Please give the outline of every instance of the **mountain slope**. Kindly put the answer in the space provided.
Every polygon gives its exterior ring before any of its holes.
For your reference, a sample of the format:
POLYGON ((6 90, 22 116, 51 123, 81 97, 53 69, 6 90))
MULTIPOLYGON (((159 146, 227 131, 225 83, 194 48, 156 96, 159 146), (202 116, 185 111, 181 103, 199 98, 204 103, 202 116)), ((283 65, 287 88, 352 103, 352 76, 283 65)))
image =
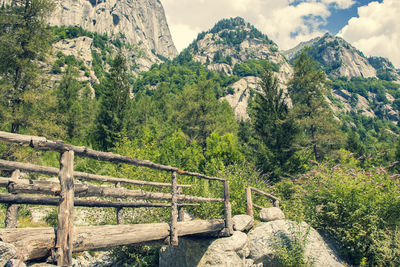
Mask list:
POLYGON ((159 0, 138 0, 134 1, 126 0, 110 0, 106 1, 102 0, 92 0, 88 1, 82 0, 56 0, 56 8, 49 20, 51 25, 59 26, 63 25, 80 26, 85 29, 93 32, 104 33, 114 36, 124 35, 128 43, 133 44, 140 44, 146 51, 150 51, 168 58, 172 58, 177 55, 177 51, 173 43, 162 5, 159 0))
POLYGON ((264 34, 242 18, 236 17, 237 18, 224 19, 215 24, 213 28, 208 31, 200 33, 197 38, 183 53, 189 53, 195 62, 199 62, 207 66, 208 70, 220 71, 228 75, 234 75, 238 76, 238 81, 230 86, 229 94, 222 98, 228 101, 234 110, 237 119, 248 119, 247 109, 248 102, 252 94, 252 90, 259 90, 258 86, 259 82, 258 78, 268 64, 276 72, 281 82, 281 86, 286 88, 286 83, 290 78, 292 74, 292 69, 289 63, 285 58, 278 50, 278 46, 264 34))
POLYGON ((333 78, 348 77, 346 78, 358 77, 369 78, 374 77, 386 80, 400 80, 400 75, 391 62, 384 58, 376 57, 367 58, 362 52, 358 50, 342 38, 325 33, 325 35, 300 44, 292 49, 282 52, 289 60, 293 61, 297 54, 302 51, 306 46, 310 48, 308 53, 318 62, 327 75, 333 78))

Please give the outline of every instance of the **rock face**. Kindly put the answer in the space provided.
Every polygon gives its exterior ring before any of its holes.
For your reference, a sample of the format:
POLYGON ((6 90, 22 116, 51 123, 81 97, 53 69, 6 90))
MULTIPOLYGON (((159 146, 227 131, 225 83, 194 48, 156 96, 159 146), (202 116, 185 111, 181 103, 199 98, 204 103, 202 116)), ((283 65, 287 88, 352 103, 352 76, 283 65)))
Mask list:
MULTIPOLYGON (((247 235, 243 232, 235 231, 231 237, 217 239, 213 238, 205 238, 187 237, 179 239, 179 246, 175 247, 164 247, 160 250, 159 267, 170 266, 188 267, 197 266, 202 267, 206 266, 243 267, 282 267, 276 256, 276 245, 280 243, 278 238, 283 241, 291 241, 295 236, 299 240, 305 240, 305 247, 304 252, 306 260, 311 263, 316 267, 334 267, 344 266, 334 252, 319 234, 318 232, 310 227, 305 223, 296 223, 291 221, 281 220, 278 220, 266 223, 260 223, 251 231, 247 235)), ((248 215, 240 215, 233 217, 237 219, 248 215)))
POLYGON ((16 248, 12 245, 8 243, 0 242, 0 266, 5 266, 5 265, 9 260, 14 258, 16 256, 17 252, 16 248))
POLYGON ((294 222, 281 220, 271 222, 258 224, 257 227, 248 234, 248 243, 250 251, 249 258, 254 261, 254 264, 263 264, 260 266, 281 266, 277 261, 274 251, 274 244, 276 244, 278 238, 284 238, 289 240, 293 240, 295 234, 300 239, 306 239, 305 244, 305 256, 310 263, 317 267, 325 267, 344 266, 334 252, 324 240, 318 232, 304 223, 299 224, 294 222))
POLYGON ((161 2, 157 0, 107 0, 56 0, 56 9, 49 19, 50 24, 58 26, 65 25, 79 26, 90 31, 112 35, 116 37, 125 36, 128 43, 135 44, 139 44, 147 51, 153 51, 154 54, 159 54, 168 58, 172 58, 177 55, 177 51, 173 43, 161 2))
POLYGON ((361 77, 368 78, 377 76, 377 70, 371 65, 366 57, 358 50, 343 39, 326 33, 324 36, 312 40, 304 44, 301 44, 297 47, 301 49, 294 48, 283 53, 290 59, 293 59, 296 55, 306 45, 311 47, 310 53, 324 68, 326 73, 335 77, 361 77))
POLYGON ((254 218, 248 215, 237 215, 232 218, 234 230, 237 231, 247 231, 251 229, 254 225, 254 218))
POLYGON ((277 207, 273 207, 269 208, 264 208, 260 211, 259 216, 261 221, 266 222, 285 219, 285 216, 281 209, 277 207))
POLYGON ((231 237, 216 239, 179 238, 179 247, 163 247, 160 252, 160 256, 159 267, 178 267, 213 266, 217 267, 234 266, 245 266, 245 258, 248 256, 249 252, 247 245, 247 235, 237 230, 231 237))

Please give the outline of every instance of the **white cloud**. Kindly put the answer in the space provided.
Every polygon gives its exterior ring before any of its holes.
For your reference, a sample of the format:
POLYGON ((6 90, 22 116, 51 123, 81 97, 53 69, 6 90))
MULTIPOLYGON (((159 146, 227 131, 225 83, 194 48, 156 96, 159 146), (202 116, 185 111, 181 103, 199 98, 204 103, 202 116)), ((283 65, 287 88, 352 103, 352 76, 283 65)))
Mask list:
POLYGON ((400 7, 398 0, 385 0, 381 3, 377 2, 371 2, 368 6, 363 6, 358 9, 358 17, 350 19, 347 25, 337 34, 368 55, 388 57, 398 69, 400 66, 400 7))
POLYGON ((354 0, 189 0, 161 0, 166 12, 168 23, 172 32, 175 44, 179 51, 186 47, 197 35, 201 31, 205 31, 211 28, 219 19, 239 16, 253 24, 260 30, 265 33, 283 49, 288 49, 298 44, 299 42, 308 40, 322 34, 321 26, 325 25, 327 19, 330 15, 329 8, 343 9, 347 8, 354 4, 354 0))
POLYGON ((355 1, 353 0, 322 0, 322 4, 323 3, 330 5, 328 4, 335 6, 337 8, 341 9, 345 9, 349 8, 355 4, 355 1))

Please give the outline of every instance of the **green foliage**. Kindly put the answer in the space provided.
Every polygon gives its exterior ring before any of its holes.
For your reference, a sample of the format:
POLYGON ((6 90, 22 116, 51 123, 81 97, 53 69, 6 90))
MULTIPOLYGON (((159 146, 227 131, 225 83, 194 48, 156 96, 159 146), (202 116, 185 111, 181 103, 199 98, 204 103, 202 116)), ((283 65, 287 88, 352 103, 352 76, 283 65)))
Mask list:
POLYGON ((41 132, 45 131, 49 134, 57 135, 58 129, 52 126, 53 114, 47 114, 45 123, 40 124, 39 121, 43 120, 43 114, 46 114, 54 103, 54 99, 50 93, 44 91, 44 80, 41 74, 41 70, 38 66, 38 62, 43 60, 50 47, 50 32, 46 26, 45 17, 50 13, 53 6, 51 2, 46 0, 34 0, 30 1, 16 1, 15 5, 0 9, 0 88, 1 96, 5 97, 3 115, 2 127, 9 127, 10 131, 14 133, 19 132, 29 127, 32 134, 34 130, 41 132))
POLYGON ((306 52, 302 52, 295 61, 294 70, 294 75, 292 79, 289 83, 288 91, 293 103, 293 113, 304 133, 304 140, 302 145, 306 149, 312 149, 315 159, 320 160, 331 150, 337 145, 338 139, 338 127, 333 119, 333 115, 324 97, 327 95, 326 80, 324 73, 318 70, 315 62, 308 56, 306 52))
POLYGON ((200 81, 198 85, 189 86, 185 87, 180 96, 178 97, 176 105, 176 119, 179 128, 181 128, 184 133, 188 135, 191 140, 194 140, 202 146, 205 147, 207 138, 211 133, 215 131, 220 134, 231 132, 235 132, 237 128, 235 118, 231 108, 227 102, 219 102, 216 97, 213 89, 214 85, 208 81, 200 81))
POLYGON ((258 60, 252 59, 241 63, 237 63, 234 67, 233 72, 236 75, 240 77, 251 76, 261 77, 267 68, 270 69, 275 72, 279 72, 279 65, 275 63, 270 62, 266 60, 258 60))
POLYGON ((113 257, 114 261, 120 264, 124 267, 151 267, 158 266, 160 246, 131 245, 133 246, 124 246, 115 248, 112 250, 111 257, 113 257))
POLYGON ((288 203, 284 204, 284 210, 291 210, 291 214, 307 220, 316 228, 323 230, 327 234, 335 239, 342 249, 342 253, 347 257, 351 264, 359 265, 362 261, 371 266, 397 266, 399 262, 398 253, 399 249, 398 234, 398 229, 400 221, 399 204, 399 182, 396 176, 392 176, 383 168, 361 169, 361 160, 357 160, 343 150, 335 163, 317 165, 300 179, 286 186, 282 183, 276 186, 279 195, 285 192, 291 192, 284 198, 288 203), (289 203, 301 203, 302 210, 289 203))
POLYGON ((294 145, 298 134, 298 130, 293 119, 289 114, 289 109, 283 95, 283 90, 279 88, 278 81, 271 70, 267 69, 262 78, 261 84, 262 93, 257 93, 250 114, 252 125, 254 129, 255 142, 252 144, 253 152, 256 156, 257 166, 265 176, 266 174, 270 180, 279 180, 282 175, 291 171, 287 169, 287 163, 293 156, 296 150, 294 145))
POLYGON ((88 133, 94 118, 95 105, 91 99, 90 90, 87 86, 76 80, 76 70, 69 64, 58 86, 58 90, 56 92, 57 101, 58 101, 57 107, 58 117, 57 116, 58 123, 66 132, 66 138, 69 140, 75 140, 78 142, 84 138, 88 133))
POLYGON ((104 82, 103 86, 105 91, 101 97, 99 111, 96 120, 96 129, 94 135, 94 141, 98 148, 105 150, 112 148, 118 139, 121 132, 125 129, 127 112, 129 107, 128 103, 129 97, 129 86, 127 74, 126 59, 119 53, 114 59, 111 68, 110 73, 104 82))
POLYGON ((274 253, 276 258, 281 265, 287 267, 304 267, 313 266, 312 262, 308 259, 306 259, 305 252, 305 248, 310 228, 308 228, 305 232, 300 230, 294 229, 294 225, 290 230, 289 234, 281 232, 280 231, 276 237, 275 242, 273 246, 274 253))

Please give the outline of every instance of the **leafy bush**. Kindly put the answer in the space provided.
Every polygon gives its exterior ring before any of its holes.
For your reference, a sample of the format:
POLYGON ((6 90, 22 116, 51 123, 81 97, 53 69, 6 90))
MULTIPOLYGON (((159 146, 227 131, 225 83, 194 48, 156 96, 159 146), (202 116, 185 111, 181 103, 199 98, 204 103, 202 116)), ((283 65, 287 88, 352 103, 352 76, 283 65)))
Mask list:
POLYGON ((343 151, 337 164, 331 168, 328 164, 319 164, 311 171, 286 187, 280 183, 275 186, 280 195, 291 190, 289 199, 285 199, 283 206, 285 211, 290 210, 289 214, 304 218, 311 223, 313 227, 324 231, 335 239, 342 249, 343 255, 347 257, 350 263, 358 265, 363 262, 368 265, 389 266, 400 266, 399 249, 400 204, 399 195, 400 183, 396 175, 391 177, 385 168, 372 168, 368 170, 360 168, 361 163, 343 151), (297 210, 298 206, 290 206, 294 201, 299 202, 303 209, 297 210))

